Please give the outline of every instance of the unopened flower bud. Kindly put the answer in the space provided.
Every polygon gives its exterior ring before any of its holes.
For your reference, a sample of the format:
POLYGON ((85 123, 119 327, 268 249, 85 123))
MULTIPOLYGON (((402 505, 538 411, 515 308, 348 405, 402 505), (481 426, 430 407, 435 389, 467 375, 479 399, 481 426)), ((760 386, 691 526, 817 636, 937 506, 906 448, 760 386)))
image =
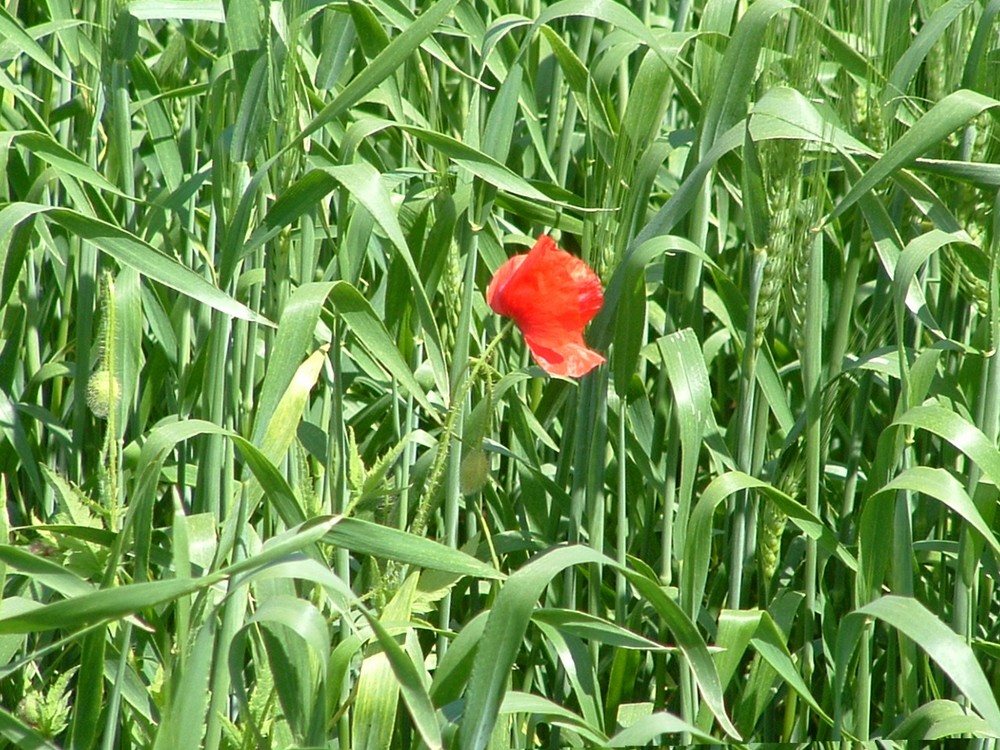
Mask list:
POLYGON ((470 495, 480 491, 488 478, 490 469, 489 460, 484 450, 480 447, 469 451, 462 460, 460 468, 460 489, 463 494, 470 495))
POLYGON ((118 380, 109 370, 102 369, 93 373, 88 381, 87 394, 87 404, 94 415, 101 419, 106 419, 112 409, 117 408, 120 397, 120 386, 118 380))

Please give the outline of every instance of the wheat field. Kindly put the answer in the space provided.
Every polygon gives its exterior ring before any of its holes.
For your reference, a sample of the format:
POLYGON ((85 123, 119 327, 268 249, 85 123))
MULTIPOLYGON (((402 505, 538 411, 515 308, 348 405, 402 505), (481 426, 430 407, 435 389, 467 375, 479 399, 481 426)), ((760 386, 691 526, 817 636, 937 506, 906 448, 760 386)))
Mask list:
POLYGON ((0 749, 628 748, 697 743, 864 743, 903 748, 955 741, 990 749, 1000 737, 1000 449, 1000 0, 754 0, 7 0, 0 11, 0 749), (603 304, 584 334, 598 366, 577 378, 549 374, 531 339, 561 314, 523 292, 523 317, 508 324, 486 300, 494 273, 547 234, 603 286, 603 304))

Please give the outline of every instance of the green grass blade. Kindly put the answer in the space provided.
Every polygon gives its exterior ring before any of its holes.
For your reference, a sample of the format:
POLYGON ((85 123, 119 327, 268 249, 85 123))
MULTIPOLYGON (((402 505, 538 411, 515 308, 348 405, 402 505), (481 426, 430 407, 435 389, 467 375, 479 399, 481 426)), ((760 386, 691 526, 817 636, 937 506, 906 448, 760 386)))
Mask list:
POLYGON ((489 579, 498 579, 503 577, 500 572, 462 551, 428 539, 360 519, 352 518, 339 518, 327 534, 326 541, 337 546, 388 560, 393 560, 426 568, 489 579))
POLYGON ((573 711, 541 696, 512 690, 507 692, 500 710, 500 714, 530 714, 549 724, 566 729, 596 746, 605 747, 608 740, 606 736, 573 711))
MULTIPOLYGON (((700 343, 691 329, 685 329, 657 340, 657 345, 664 364, 673 395, 682 448, 678 503, 674 522, 677 527, 675 534, 677 548, 682 554, 687 551, 686 538, 701 447, 706 433, 717 431, 712 413, 710 382, 700 343)), ((691 617, 696 617, 694 606, 698 599, 687 600, 690 608, 686 610, 691 617)))
POLYGON ((329 103, 285 149, 292 148, 324 126, 341 116, 402 65, 408 58, 440 24, 457 4, 459 0, 438 0, 401 33, 344 88, 333 101, 329 103))
MULTIPOLYGON (((400 646, 382 623, 368 612, 362 610, 384 652, 368 659, 385 659, 384 664, 390 667, 396 680, 389 680, 391 674, 386 672, 377 676, 374 682, 362 684, 359 680, 359 700, 384 703, 387 697, 396 691, 401 693, 424 743, 431 748, 440 748, 444 746, 437 718, 426 687, 410 657, 400 646)), ((417 577, 411 576, 394 599, 397 605, 389 604, 382 615, 386 621, 408 619, 417 577), (399 599, 402 592, 406 592, 405 599, 399 599)), ((387 747, 391 741, 391 734, 386 734, 384 723, 387 719, 382 719, 382 725, 375 724, 368 727, 378 740, 376 745, 364 740, 371 735, 365 732, 355 734, 355 741, 360 742, 357 746, 370 748, 387 747)), ((378 722, 378 715, 364 716, 362 705, 354 715, 355 721, 378 722)), ((395 696, 389 708, 390 712, 395 713, 395 696)))
POLYGON ((924 115, 896 142, 886 152, 851 188, 824 220, 825 225, 837 218, 884 179, 934 148, 950 134, 984 112, 1000 105, 996 100, 968 90, 960 90, 950 94, 935 105, 924 115))
POLYGON ((777 627, 768 613, 761 614, 761 619, 757 630, 750 642, 755 651, 769 664, 788 686, 798 694, 821 719, 829 724, 834 723, 813 696, 800 674, 801 664, 798 668, 793 662, 783 635, 777 627))
POLYGON ((996 554, 1000 554, 1000 543, 971 499, 960 482, 944 469, 916 466, 905 470, 884 487, 872 495, 872 500, 883 494, 890 495, 898 490, 905 490, 935 498, 971 525, 993 549, 996 554))
POLYGON ((898 418, 895 424, 911 426, 918 429, 926 430, 943 438, 965 453, 994 484, 1000 481, 1000 452, 985 436, 979 429, 955 412, 938 405, 925 405, 911 409, 898 418))
POLYGON ((38 43, 18 22, 16 18, 12 17, 6 8, 0 8, 0 36, 13 43, 15 49, 29 57, 52 74, 58 78, 65 78, 64 74, 59 67, 38 43))
MULTIPOLYGON (((92 243, 99 249, 121 263, 135 269, 141 274, 212 308, 237 318, 269 325, 274 324, 231 297, 193 271, 179 264, 133 234, 111 224, 70 210, 43 206, 20 206, 24 210, 41 214, 74 235, 92 243)), ((8 212, 17 204, 4 208, 0 216, 0 227, 6 222, 8 212)))
POLYGON ((1000 712, 995 695, 972 650, 965 641, 915 599, 889 595, 876 600, 857 610, 855 614, 876 617, 901 632, 916 643, 925 652, 962 692, 994 733, 1000 732, 1000 712))
POLYGON ((380 365, 386 368, 413 397, 429 412, 435 412, 423 390, 386 330, 384 325, 369 303, 356 289, 346 282, 335 282, 329 293, 329 297, 337 311, 363 347, 367 349, 380 365))
POLYGON ((618 748, 649 746, 661 736, 665 734, 688 734, 701 742, 712 743, 717 742, 714 738, 688 723, 677 717, 665 712, 659 712, 639 719, 611 737, 607 743, 607 747, 618 748))
POLYGON ((318 722, 313 713, 324 710, 326 706, 318 705, 317 696, 320 692, 317 676, 326 674, 328 657, 331 651, 330 635, 326 617, 310 602, 292 596, 276 595, 262 602, 258 608, 246 621, 248 625, 255 624, 259 626, 270 663, 277 695, 283 709, 283 714, 298 742, 305 743, 316 741, 311 729, 318 722))
POLYGON ((942 699, 938 699, 922 705, 907 717, 888 735, 887 739, 911 742, 915 741, 926 742, 952 737, 971 735, 978 738, 987 738, 1000 739, 1000 734, 986 722, 977 716, 968 714, 967 710, 954 701, 942 699))
POLYGON ((974 1, 972 0, 951 0, 937 8, 924 24, 915 38, 896 62, 881 95, 884 116, 888 119, 893 118, 896 110, 903 101, 918 70, 933 46, 938 43, 950 25, 956 21, 974 1))
POLYGON ((482 750, 489 742, 507 686, 510 670, 522 645, 522 640, 532 613, 543 590, 554 578, 569 566, 606 560, 604 556, 586 548, 576 546, 553 550, 536 558, 508 578, 498 594, 474 659, 463 715, 459 730, 458 747, 468 750, 482 750))
POLYGON ((756 65, 765 38, 768 25, 777 14, 795 7, 789 0, 762 0, 751 5, 737 23, 718 71, 716 80, 723 84, 713 87, 711 96, 706 105, 700 129, 700 156, 705 157, 730 130, 745 117, 752 83, 757 72, 756 65))
POLYGON ((179 20, 206 21, 220 24, 225 23, 224 6, 220 0, 132 0, 127 5, 129 13, 139 20, 179 20))
POLYGON ((166 750, 179 747, 198 747, 202 745, 206 726, 206 712, 209 701, 209 678, 213 661, 212 656, 217 628, 215 617, 206 619, 198 633, 185 670, 177 676, 172 697, 172 709, 160 725, 153 746, 154 750, 166 750))

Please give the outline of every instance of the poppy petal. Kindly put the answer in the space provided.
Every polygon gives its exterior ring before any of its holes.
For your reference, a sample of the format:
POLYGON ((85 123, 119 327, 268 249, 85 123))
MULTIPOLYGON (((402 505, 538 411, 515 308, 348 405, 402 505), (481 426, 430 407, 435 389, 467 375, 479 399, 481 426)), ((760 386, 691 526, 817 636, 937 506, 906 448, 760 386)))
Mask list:
POLYGON ((592 369, 605 362, 605 358, 597 352, 589 348, 583 343, 582 339, 578 342, 563 342, 556 348, 546 346, 531 337, 525 335, 526 342, 535 359, 544 370, 552 375, 567 377, 579 378, 586 374, 592 369))
POLYGON ((502 264, 491 281, 487 289, 486 296, 487 303, 501 316, 511 317, 504 306, 502 290, 527 257, 527 253, 512 257, 502 264))
POLYGON ((605 361, 603 356, 585 346, 582 330, 598 312, 603 302, 603 292, 599 278, 582 260, 558 248, 552 238, 542 235, 528 253, 515 256, 504 263, 493 277, 486 293, 487 303, 499 314, 511 318, 522 331, 535 359, 549 374, 574 377, 579 377, 605 361))

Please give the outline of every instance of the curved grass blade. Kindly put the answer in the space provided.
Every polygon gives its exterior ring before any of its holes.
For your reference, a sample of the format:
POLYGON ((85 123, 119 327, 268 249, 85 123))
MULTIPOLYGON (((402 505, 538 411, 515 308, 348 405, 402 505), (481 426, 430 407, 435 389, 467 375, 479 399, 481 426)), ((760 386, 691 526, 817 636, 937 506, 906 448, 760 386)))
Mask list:
POLYGON ((924 325, 941 338, 947 338, 927 306, 920 283, 916 276, 919 269, 933 254, 945 246, 954 243, 965 243, 972 244, 972 240, 964 231, 950 232, 934 229, 911 240, 899 256, 894 270, 892 282, 895 305, 897 330, 902 332, 903 314, 907 306, 916 307, 916 311, 924 325))
POLYGON ((678 604, 669 597, 658 582, 634 571, 623 569, 622 571, 639 593, 663 618, 677 641, 678 648, 684 653, 703 699, 722 728, 733 739, 740 740, 740 734, 726 713, 722 686, 716 666, 703 639, 695 626, 678 604))
POLYGON ((185 663, 182 673, 176 677, 178 689, 172 697, 174 702, 159 727, 152 750, 169 750, 182 747, 200 747, 205 733, 207 709, 210 695, 209 680, 213 662, 212 655, 215 645, 217 625, 215 618, 207 617, 196 638, 189 658, 185 663))
POLYGON ((791 689, 797 693, 823 721, 832 725, 833 721, 815 699, 792 660, 784 636, 768 612, 762 612, 758 627, 750 642, 753 647, 791 689))
POLYGON ((428 129, 404 124, 394 123, 396 127, 417 137, 422 141, 433 147, 462 167, 489 184, 508 193, 534 201, 579 210, 586 210, 579 206, 557 200, 543 193, 503 164, 487 154, 445 134, 428 129))
MULTIPOLYGON (((661 338, 657 343, 670 384, 676 408, 682 447, 682 456, 679 491, 675 519, 676 528, 675 533, 676 549, 684 552, 686 545, 686 537, 696 474, 702 445, 706 432, 717 431, 711 401, 711 385, 701 346, 693 330, 685 329, 661 338)), ((688 614, 693 617, 693 609, 687 609, 688 614)))
POLYGON ((732 471, 715 478, 704 491, 692 512, 685 553, 685 565, 682 571, 681 598, 690 612, 700 604, 706 586, 711 548, 712 526, 715 510, 728 496, 744 489, 754 489, 766 494, 769 500, 775 503, 801 531, 813 538, 826 550, 835 555, 851 570, 857 570, 857 561, 841 544, 832 530, 806 508, 787 495, 767 483, 741 472, 732 471))
POLYGON ((652 238, 636 248, 616 267, 608 284, 604 303, 591 328, 595 344, 601 348, 614 341, 612 361, 616 389, 621 396, 630 381, 638 360, 646 318, 646 294, 645 277, 646 267, 655 260, 673 253, 685 253, 695 256, 711 267, 717 266, 701 248, 685 238, 673 236, 652 238))
POLYGON ((280 465, 288 451, 307 405, 308 398, 318 379, 330 347, 325 345, 310 355, 299 365, 264 427, 258 446, 265 457, 273 464, 280 465))
POLYGON ((1000 558, 1000 542, 993 533, 961 483, 945 469, 919 466, 907 469, 882 488, 872 495, 872 500, 881 495, 894 493, 899 490, 904 490, 935 498, 963 519, 976 530, 1000 558))
POLYGON ((311 347, 322 308, 334 284, 310 282, 297 287, 285 303, 273 343, 268 352, 267 365, 256 406, 252 439, 255 444, 260 445, 267 427, 282 397, 288 388, 296 371, 302 363, 302 357, 311 347))
POLYGON ((1000 485, 1000 452, 977 427, 955 412, 938 405, 916 406, 906 412, 895 421, 893 425, 907 425, 933 433, 945 439, 970 458, 994 484, 1000 485))
POLYGON ((443 748, 444 744, 433 704, 419 672, 408 654, 385 628, 380 621, 365 609, 361 610, 374 632, 394 673, 405 702, 416 727, 424 743, 431 748, 443 748))
MULTIPOLYGON (((0 211, 0 228, 19 222, 38 213, 76 236, 88 241, 123 265, 129 266, 143 275, 214 309, 233 317, 273 327, 273 323, 236 300, 195 272, 163 254, 135 235, 114 225, 72 210, 35 204, 14 203, 0 211)), ((0 229, 0 237, 4 237, 4 230, 0 229)))
POLYGON ((667 57, 663 51, 659 42, 650 29, 624 5, 608 0, 562 0, 543 9, 534 22, 534 30, 562 18, 576 16, 599 20, 619 28, 646 44, 650 49, 663 59, 667 57))
POLYGON ((128 199, 115 185, 85 162, 76 154, 62 146, 49 135, 36 131, 12 131, 0 134, 0 148, 8 148, 14 145, 21 146, 30 153, 56 168, 59 172, 64 173, 92 186, 120 197, 128 199))
POLYGON ((936 9, 923 25, 916 37, 896 62, 880 95, 884 118, 889 121, 894 118, 896 110, 905 99, 906 94, 915 75, 931 50, 948 28, 976 0, 951 0, 936 9))
POLYGON ((345 321, 360 343, 431 415, 436 413, 414 375, 391 338, 383 323, 363 295, 345 281, 335 282, 329 293, 329 297, 338 313, 345 321))
POLYGON ((424 281, 411 253, 388 191, 379 172, 366 163, 353 164, 326 168, 325 171, 347 189, 355 200, 365 208, 387 235, 406 266, 410 279, 410 285, 423 333, 424 344, 433 370, 437 387, 442 394, 449 394, 447 366, 444 359, 439 328, 424 285, 424 281))
POLYGON ((1000 106, 998 101, 973 91, 960 90, 950 94, 938 102, 901 137, 885 153, 852 187, 823 221, 825 226, 837 218, 884 179, 922 155, 934 149, 950 134, 987 110, 1000 106))
POLYGON ((305 138, 342 115, 402 65, 407 59, 441 23, 458 3, 458 0, 438 0, 406 28, 361 71, 296 137, 291 139, 281 153, 298 146, 305 138))
POLYGON ((1000 733, 1000 710, 992 688, 969 645, 957 634, 920 603, 914 599, 892 595, 888 595, 874 601, 855 611, 849 617, 868 616, 875 617, 901 632, 921 647, 969 700, 972 706, 986 722, 993 733, 1000 733))
POLYGON ((590 614, 574 610, 544 608, 534 611, 532 618, 536 623, 544 623, 558 630, 585 640, 601 643, 618 648, 634 649, 648 651, 675 650, 639 635, 616 624, 590 614))
POLYGON ((1000 738, 1000 734, 986 722, 979 717, 970 713, 956 702, 950 700, 938 699, 926 703, 907 716, 887 736, 887 740, 920 741, 924 742, 963 735, 971 735, 982 738, 1000 738))
POLYGON ((521 647, 522 641, 533 611, 542 592, 555 576, 571 565, 593 562, 608 562, 605 556, 585 547, 574 546, 557 548, 538 556, 509 577, 496 598, 475 656, 458 737, 457 747, 463 750, 482 750, 488 745, 507 687, 511 668, 521 647))
POLYGON ((266 566, 314 544, 337 522, 336 518, 320 517, 269 541, 259 553, 221 570, 195 579, 173 579, 143 582, 99 590, 0 618, 0 633, 42 632, 57 629, 73 629, 96 622, 115 620, 205 589, 235 575, 266 566))
POLYGON ((325 536, 325 541, 334 545, 379 558, 457 574, 489 579, 500 579, 504 575, 492 567, 459 550, 423 537, 419 537, 400 530, 360 519, 340 517, 325 536))
POLYGON ((29 57, 59 79, 68 80, 66 75, 45 51, 35 40, 8 11, 5 7, 0 6, 0 37, 12 42, 18 50, 29 57))
POLYGON ((61 750, 58 746, 52 743, 32 728, 10 713, 4 708, 0 707, 0 735, 16 747, 28 750, 61 750))
POLYGON ((488 610, 477 614, 462 627, 435 669, 429 693, 434 705, 439 708, 458 700, 467 683, 473 667, 475 654, 481 641, 489 615, 488 610))
POLYGON ((112 589, 103 589, 46 605, 27 611, 0 618, 0 633, 22 633, 43 632, 56 629, 73 629, 95 622, 114 620, 195 592, 222 580, 224 576, 216 573, 199 579, 174 579, 133 584, 112 589))
POLYGON ((765 40, 768 26, 775 14, 796 7, 788 0, 760 0, 751 5, 739 20, 727 45, 725 54, 716 76, 719 85, 713 87, 711 97, 705 106, 699 136, 699 148, 698 155, 704 159, 723 137, 746 116, 751 86, 757 73, 756 63, 765 40))
POLYGON ((607 737, 598 729, 574 712, 544 697, 511 689, 504 697, 500 710, 500 714, 529 714, 546 723, 564 728, 598 747, 607 747, 607 737))
POLYGON ((225 23, 225 12, 223 3, 219 0, 133 0, 127 4, 127 11, 138 20, 179 20, 206 21, 220 24, 225 23))
POLYGON ((642 717, 629 726, 612 736, 606 746, 610 748, 632 748, 653 745, 660 736, 666 734, 681 734, 685 733, 702 742, 711 743, 717 743, 716 739, 687 722, 674 715, 664 712, 659 712, 651 715, 642 717))

